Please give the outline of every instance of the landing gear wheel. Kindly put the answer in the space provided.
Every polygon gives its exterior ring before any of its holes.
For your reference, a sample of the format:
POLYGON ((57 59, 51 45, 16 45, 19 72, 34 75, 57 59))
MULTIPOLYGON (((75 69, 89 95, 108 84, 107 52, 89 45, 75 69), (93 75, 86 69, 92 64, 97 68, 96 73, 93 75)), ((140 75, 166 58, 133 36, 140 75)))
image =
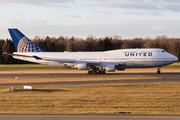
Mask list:
POLYGON ((158 74, 162 73, 160 71, 160 69, 161 67, 159 67, 157 73, 158 74))
POLYGON ((95 69, 91 69, 90 71, 89 69, 87 73, 90 75, 93 74, 94 75, 99 74, 97 75, 104 74, 105 74, 106 71, 105 70, 95 69))
POLYGON ((93 74, 96 75, 97 74, 96 71, 93 71, 93 74))
POLYGON ((100 71, 95 72, 99 75, 100 73, 100 71))
POLYGON ((92 74, 92 71, 88 71, 88 74, 92 74))
POLYGON ((157 74, 160 74, 162 72, 158 71, 157 70, 157 74))

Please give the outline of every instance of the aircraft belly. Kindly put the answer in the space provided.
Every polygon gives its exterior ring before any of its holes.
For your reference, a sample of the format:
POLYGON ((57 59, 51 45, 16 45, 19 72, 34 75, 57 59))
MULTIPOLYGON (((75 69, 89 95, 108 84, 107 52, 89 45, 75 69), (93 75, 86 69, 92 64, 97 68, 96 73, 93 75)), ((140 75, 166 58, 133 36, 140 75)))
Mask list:
POLYGON ((132 63, 126 66, 123 67, 127 68, 142 68, 157 67, 163 66, 173 63, 172 61, 129 61, 129 63, 132 63))

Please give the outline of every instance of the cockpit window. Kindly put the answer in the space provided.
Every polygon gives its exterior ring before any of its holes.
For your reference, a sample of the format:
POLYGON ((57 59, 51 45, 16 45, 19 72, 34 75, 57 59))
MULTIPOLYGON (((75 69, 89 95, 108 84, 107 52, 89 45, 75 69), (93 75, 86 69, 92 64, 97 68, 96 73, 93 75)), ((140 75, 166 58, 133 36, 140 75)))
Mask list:
POLYGON ((162 50, 162 52, 167 52, 164 50, 162 50))

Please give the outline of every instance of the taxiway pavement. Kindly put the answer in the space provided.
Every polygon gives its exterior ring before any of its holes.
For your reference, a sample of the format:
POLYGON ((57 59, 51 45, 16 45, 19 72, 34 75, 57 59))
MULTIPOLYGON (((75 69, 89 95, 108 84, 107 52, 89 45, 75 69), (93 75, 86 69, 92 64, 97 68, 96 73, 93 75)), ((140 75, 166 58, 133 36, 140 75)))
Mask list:
POLYGON ((114 115, 0 115, 0 120, 179 120, 180 118, 180 116, 130 116, 114 115))
MULTIPOLYGON (((22 85, 53 85, 70 84, 100 84, 117 83, 131 83, 154 82, 180 82, 180 73, 164 73, 160 74, 152 73, 116 73, 107 73, 109 74, 101 75, 99 76, 104 77, 113 77, 111 76, 118 77, 126 77, 126 76, 130 77, 145 76, 162 77, 162 79, 146 79, 128 80, 114 80, 96 81, 81 81, 65 82, 48 82, 30 83, 4 83, 0 84, 0 86, 10 86, 17 85, 15 86, 22 85)), ((19 77, 29 77, 36 78, 34 77, 43 78, 49 77, 47 78, 55 78, 60 77, 58 78, 67 77, 71 77, 75 78, 78 77, 97 77, 100 75, 90 75, 83 73, 36 73, 25 73, 19 74, 20 73, 16 74, 0 74, 0 78, 4 78, 19 77)))

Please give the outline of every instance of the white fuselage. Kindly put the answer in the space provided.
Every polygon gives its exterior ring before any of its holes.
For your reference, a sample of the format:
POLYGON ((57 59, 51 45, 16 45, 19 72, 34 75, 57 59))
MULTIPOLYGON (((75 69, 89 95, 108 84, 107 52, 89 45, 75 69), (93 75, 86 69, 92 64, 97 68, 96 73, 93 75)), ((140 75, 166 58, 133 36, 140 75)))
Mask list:
MULTIPOLYGON (((109 63, 115 63, 116 67, 117 70, 119 66, 119 70, 125 68, 138 68, 155 67, 159 67, 170 64, 177 61, 179 59, 178 58, 162 49, 121 49, 117 50, 114 50, 102 52, 16 52, 12 54, 15 54, 27 56, 37 56, 45 59, 47 58, 58 59, 62 59, 78 61, 84 61, 82 62, 90 61, 95 62, 99 62, 102 63, 97 66, 102 67, 103 67, 107 65, 109 63)), ((36 60, 35 58, 23 57, 18 56, 14 56, 14 58, 32 62, 43 64, 58 66, 63 67, 64 65, 64 63, 54 61, 36 60)), ((76 64, 76 62, 72 63, 68 63, 65 65, 71 66, 76 64)))

